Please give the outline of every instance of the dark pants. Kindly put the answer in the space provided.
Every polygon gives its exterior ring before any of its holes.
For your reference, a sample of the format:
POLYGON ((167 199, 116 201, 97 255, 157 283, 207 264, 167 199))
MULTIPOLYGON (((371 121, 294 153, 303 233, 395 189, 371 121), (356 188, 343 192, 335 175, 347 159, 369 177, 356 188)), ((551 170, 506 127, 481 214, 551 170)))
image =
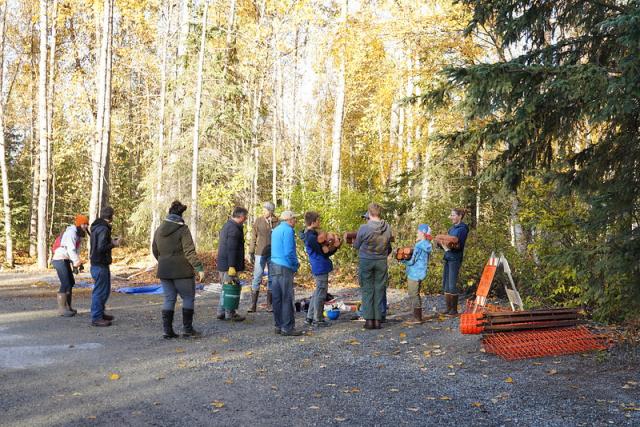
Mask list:
POLYGON ((359 270, 360 282, 362 298, 362 305, 361 309, 363 317, 367 320, 381 320, 386 314, 386 306, 384 314, 382 308, 383 302, 386 297, 386 289, 388 281, 388 265, 386 259, 375 260, 367 259, 360 259, 359 270))
POLYGON ((91 309, 92 321, 96 321, 102 319, 103 317, 106 301, 108 300, 111 288, 110 271, 108 265, 101 265, 91 265, 91 270, 90 268, 91 275, 94 281, 94 286, 92 294, 92 300, 91 309))
POLYGON ((182 307, 185 309, 194 309, 195 289, 195 278, 168 279, 160 279, 164 293, 164 299, 163 310, 174 311, 178 295, 180 295, 182 302, 182 307))
POLYGON ((457 282, 459 273, 461 266, 462 260, 454 259, 456 260, 449 260, 445 258, 444 262, 443 275, 443 281, 442 281, 444 293, 457 295, 458 293, 457 282))
POLYGON ((53 260, 52 263, 56 271, 60 281, 59 293, 67 293, 71 292, 73 287, 75 284, 75 280, 73 274, 70 260, 53 260))
POLYGON ((273 263, 271 263, 272 289, 272 304, 275 327, 286 333, 291 332, 295 326, 294 296, 293 281, 294 272, 290 269, 273 263))

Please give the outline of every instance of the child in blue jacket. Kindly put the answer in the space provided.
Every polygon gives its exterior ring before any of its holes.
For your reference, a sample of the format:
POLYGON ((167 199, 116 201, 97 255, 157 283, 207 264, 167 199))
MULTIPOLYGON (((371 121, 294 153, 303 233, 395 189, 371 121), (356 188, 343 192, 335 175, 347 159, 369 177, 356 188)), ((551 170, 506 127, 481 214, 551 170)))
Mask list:
POLYGON ((417 239, 411 259, 401 262, 406 265, 406 270, 409 296, 413 310, 414 322, 418 323, 422 322, 422 305, 420 295, 420 289, 422 282, 427 277, 429 259, 432 250, 432 246, 430 241, 431 233, 430 227, 426 224, 420 224, 417 231, 417 239))
POLYGON ((316 287, 310 302, 309 308, 305 322, 316 327, 325 327, 331 325, 323 319, 324 303, 325 303, 328 289, 328 278, 329 274, 333 269, 333 264, 330 258, 338 249, 333 249, 326 253, 322 250, 322 246, 318 242, 318 230, 320 226, 320 217, 318 213, 313 211, 305 212, 304 218, 306 227, 301 236, 304 241, 316 287))

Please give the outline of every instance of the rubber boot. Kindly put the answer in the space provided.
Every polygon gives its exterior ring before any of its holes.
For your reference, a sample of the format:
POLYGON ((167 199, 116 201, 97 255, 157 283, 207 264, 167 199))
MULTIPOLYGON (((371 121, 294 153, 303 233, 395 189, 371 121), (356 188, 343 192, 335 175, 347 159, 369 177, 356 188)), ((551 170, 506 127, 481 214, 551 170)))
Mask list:
POLYGON ((458 314, 458 309, 457 311, 458 303, 458 295, 456 294, 452 294, 451 296, 450 294, 451 300, 451 305, 450 310, 448 314, 452 316, 457 316, 458 314))
POLYGON ((231 310, 233 311, 227 312, 226 319, 229 320, 236 322, 240 322, 245 320, 245 317, 238 314, 237 313, 235 310, 231 310))
POLYGON ((365 322, 364 328, 367 329, 372 330, 370 329, 375 329, 375 325, 374 320, 366 319, 365 322))
POLYGON ((75 314, 77 314, 77 310, 73 309, 72 306, 72 289, 70 289, 69 292, 66 293, 66 301, 68 310, 74 313, 75 314))
POLYGON ((382 320, 373 320, 373 323, 374 329, 382 329, 382 320))
POLYGON ((65 293, 57 293, 58 314, 61 316, 66 317, 71 317, 75 315, 75 313, 69 310, 67 306, 67 294, 65 293))
POLYGON ((251 296, 251 304, 249 309, 248 310, 249 313, 253 313, 257 311, 257 303, 259 295, 259 291, 252 291, 251 296))
POLYGON ((201 333, 193 328, 193 323, 194 309, 186 309, 182 308, 183 322, 183 337, 188 338, 196 338, 201 336, 201 333))
POLYGON ((168 339, 176 338, 179 336, 173 331, 173 326, 174 310, 163 310, 162 313, 163 328, 164 332, 163 338, 168 339))
POLYGON ((271 290, 268 290, 267 293, 267 311, 269 312, 273 312, 272 303, 272 294, 271 290))
POLYGON ((444 295, 445 297, 446 307, 447 308, 440 312, 440 314, 446 315, 450 313, 451 309, 451 294, 445 293, 444 295))

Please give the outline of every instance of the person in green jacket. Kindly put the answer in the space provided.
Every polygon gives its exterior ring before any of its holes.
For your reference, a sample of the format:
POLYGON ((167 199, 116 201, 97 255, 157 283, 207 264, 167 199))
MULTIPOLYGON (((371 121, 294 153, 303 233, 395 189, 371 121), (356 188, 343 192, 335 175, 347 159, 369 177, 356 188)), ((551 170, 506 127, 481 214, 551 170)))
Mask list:
POLYGON ((158 260, 157 276, 160 280, 164 291, 164 303, 162 313, 164 338, 169 339, 178 337, 173 328, 174 308, 179 294, 182 300, 183 332, 183 337, 197 337, 201 334, 193 328, 194 305, 195 295, 195 273, 197 272, 199 281, 203 281, 205 276, 203 265, 196 255, 195 246, 189 229, 182 216, 187 207, 178 201, 174 201, 169 210, 169 214, 155 232, 152 247, 154 257, 158 260))

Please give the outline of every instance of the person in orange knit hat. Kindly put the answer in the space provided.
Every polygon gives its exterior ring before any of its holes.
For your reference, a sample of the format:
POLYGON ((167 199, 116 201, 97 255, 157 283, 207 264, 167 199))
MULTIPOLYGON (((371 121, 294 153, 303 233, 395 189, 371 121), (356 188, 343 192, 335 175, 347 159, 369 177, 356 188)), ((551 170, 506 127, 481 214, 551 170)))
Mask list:
POLYGON ((81 245, 87 233, 89 225, 89 218, 81 213, 75 216, 74 225, 69 225, 61 235, 55 240, 52 250, 53 254, 52 261, 53 266, 56 270, 60 281, 60 287, 57 295, 58 309, 59 316, 72 317, 78 312, 72 308, 72 290, 75 283, 73 272, 79 272, 83 267, 79 255, 81 245))

